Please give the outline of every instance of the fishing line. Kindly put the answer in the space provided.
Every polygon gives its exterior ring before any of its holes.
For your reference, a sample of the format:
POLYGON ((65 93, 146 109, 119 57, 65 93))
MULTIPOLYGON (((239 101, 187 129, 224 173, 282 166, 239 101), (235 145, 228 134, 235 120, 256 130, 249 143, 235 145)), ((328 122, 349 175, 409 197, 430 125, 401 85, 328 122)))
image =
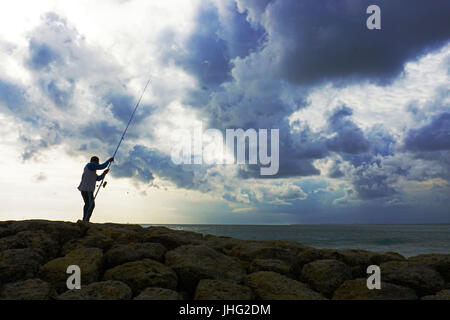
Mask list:
MULTIPOLYGON (((146 84, 142 93, 132 113, 125 129, 118 144, 112 157, 114 158, 116 155, 118 151, 130 125, 134 117, 137 110, 151 80, 151 76, 146 84)), ((99 185, 95 194, 94 199, 95 200, 102 186, 105 187, 106 185, 106 181, 104 184, 105 175, 101 181, 99 185)), ((112 163, 111 161, 108 165, 107 169, 109 169, 112 163)))

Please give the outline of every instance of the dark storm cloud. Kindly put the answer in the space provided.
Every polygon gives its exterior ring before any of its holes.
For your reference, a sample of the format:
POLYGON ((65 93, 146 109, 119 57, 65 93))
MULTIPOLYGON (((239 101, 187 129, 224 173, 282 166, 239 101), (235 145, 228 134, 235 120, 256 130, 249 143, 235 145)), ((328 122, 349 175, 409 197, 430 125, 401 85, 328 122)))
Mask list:
MULTIPOLYGON (((192 74, 200 81, 201 89, 207 90, 231 79, 231 59, 238 57, 244 57, 253 49, 257 48, 264 33, 261 28, 252 27, 246 19, 246 15, 238 12, 235 6, 233 6, 234 10, 227 20, 223 22, 220 19, 217 7, 209 2, 205 1, 201 5, 196 18, 197 25, 188 40, 179 48, 180 44, 172 45, 175 40, 169 31, 165 33, 164 38, 165 48, 162 52, 162 61, 168 62, 172 60, 186 71, 192 74)), ((201 92, 193 92, 192 94, 201 95, 201 92)))
POLYGON ((154 149, 150 149, 144 146, 136 145, 129 153, 126 161, 116 166, 112 172, 117 177, 128 177, 135 178, 145 183, 148 183, 154 180, 154 174, 160 178, 173 182, 180 188, 194 188, 194 173, 190 170, 189 166, 184 167, 180 165, 175 165, 172 161, 170 157, 154 149))
MULTIPOLYGON (((120 120, 124 123, 128 123, 129 119, 133 112, 137 102, 137 98, 125 92, 120 93, 116 92, 110 92, 103 97, 107 106, 111 106, 111 111, 116 119, 120 120)), ((141 104, 133 118, 133 123, 135 124, 139 123, 149 116, 151 112, 152 106, 143 104, 141 104)))
POLYGON ((348 153, 351 154, 356 154, 366 152, 369 148, 369 142, 365 137, 363 131, 352 121, 349 118, 353 113, 351 109, 346 106, 342 106, 334 111, 328 120, 330 131, 336 134, 335 136, 327 141, 327 146, 331 151, 348 153))
POLYGON ((392 177, 390 173, 386 173, 381 170, 377 167, 359 167, 353 177, 353 181, 352 182, 355 189, 358 193, 360 199, 366 200, 380 198, 394 195, 398 191, 393 187, 393 183, 396 182, 396 179, 392 177))
POLYGON ((81 128, 80 129, 80 133, 84 136, 90 139, 96 139, 100 141, 108 143, 111 146, 116 142, 121 135, 122 132, 114 125, 106 121, 99 121, 97 122, 93 122, 89 123, 81 128))
POLYGON ((414 151, 429 151, 450 150, 450 113, 444 113, 435 117, 429 124, 417 129, 410 130, 405 140, 405 145, 406 149, 414 151))
POLYGON ((401 72, 405 63, 441 46, 450 39, 450 2, 446 0, 437 0, 432 3, 420 0, 406 0, 400 1, 380 0, 376 1, 366 0, 355 1, 329 0, 314 1, 304 0, 294 0, 272 1, 267 7, 257 1, 239 1, 240 5, 256 15, 265 13, 256 20, 266 27, 269 37, 269 46, 275 48, 277 56, 277 68, 280 75, 288 80, 301 84, 312 84, 329 80, 333 81, 345 79, 371 79, 381 83, 389 82, 401 72), (367 7, 376 3, 381 9, 381 30, 370 30, 366 29, 367 7))

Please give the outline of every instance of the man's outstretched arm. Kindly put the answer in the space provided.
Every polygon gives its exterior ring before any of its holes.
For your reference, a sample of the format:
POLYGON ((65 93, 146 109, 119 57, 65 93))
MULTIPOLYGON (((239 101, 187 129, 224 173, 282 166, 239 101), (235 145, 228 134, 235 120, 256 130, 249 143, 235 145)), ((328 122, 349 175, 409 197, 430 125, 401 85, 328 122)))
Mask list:
POLYGON ((89 170, 93 171, 97 170, 101 170, 106 169, 109 163, 114 161, 114 158, 110 158, 109 160, 102 164, 92 163, 94 162, 89 163, 87 166, 89 170))

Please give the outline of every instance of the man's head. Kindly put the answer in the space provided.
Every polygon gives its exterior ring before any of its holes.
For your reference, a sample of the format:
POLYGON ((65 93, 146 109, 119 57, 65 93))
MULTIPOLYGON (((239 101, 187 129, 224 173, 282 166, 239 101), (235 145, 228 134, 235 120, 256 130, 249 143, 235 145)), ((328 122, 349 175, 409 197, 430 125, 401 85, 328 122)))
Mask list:
POLYGON ((95 163, 97 163, 98 165, 99 161, 99 158, 97 156, 93 156, 90 161, 90 162, 95 163))

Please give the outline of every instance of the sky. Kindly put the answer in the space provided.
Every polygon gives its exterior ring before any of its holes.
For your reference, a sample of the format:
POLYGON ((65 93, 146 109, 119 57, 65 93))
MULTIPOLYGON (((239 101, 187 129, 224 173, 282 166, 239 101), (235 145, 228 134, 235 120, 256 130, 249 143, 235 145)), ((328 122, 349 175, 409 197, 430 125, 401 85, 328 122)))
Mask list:
POLYGON ((450 2, 446 0, 425 1, 419 0, 317 0, 174 0, 24 1, 3 2, 0 19, 0 220, 37 219, 76 221, 82 217, 82 197, 77 189, 84 166, 94 154, 104 161, 112 155, 147 79, 151 82, 108 176, 108 186, 100 191, 91 222, 175 224, 231 224, 450 223, 450 2), (183 137, 183 133, 199 126, 225 131, 230 128, 279 129, 279 170, 276 176, 260 176, 260 165, 176 164, 171 159, 171 150, 183 137), (366 8, 374 3, 381 8, 381 30, 368 30, 366 8))

